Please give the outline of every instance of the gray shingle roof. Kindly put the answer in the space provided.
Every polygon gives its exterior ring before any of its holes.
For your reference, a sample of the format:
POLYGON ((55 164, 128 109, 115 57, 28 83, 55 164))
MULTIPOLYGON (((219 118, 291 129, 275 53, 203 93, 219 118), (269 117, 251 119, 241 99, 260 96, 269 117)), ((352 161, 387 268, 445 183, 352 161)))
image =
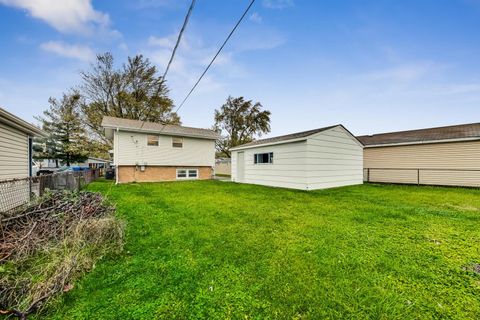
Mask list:
POLYGON ((158 123, 113 117, 105 116, 102 121, 102 127, 107 128, 119 128, 125 130, 152 132, 160 134, 182 136, 188 136, 215 140, 220 137, 218 133, 213 130, 200 128, 196 128, 176 125, 165 125, 158 123))
POLYGON ((372 145, 393 144, 418 143, 432 141, 455 139, 463 139, 480 138, 480 123, 474 123, 470 124, 467 124, 430 128, 405 131, 394 132, 360 136, 356 137, 366 146, 372 145))
POLYGON ((276 143, 304 138, 323 131, 339 126, 344 126, 340 125, 335 125, 333 126, 325 127, 311 130, 294 133, 275 137, 257 140, 244 144, 232 148, 232 150, 245 148, 247 147, 251 147, 259 145, 276 143))

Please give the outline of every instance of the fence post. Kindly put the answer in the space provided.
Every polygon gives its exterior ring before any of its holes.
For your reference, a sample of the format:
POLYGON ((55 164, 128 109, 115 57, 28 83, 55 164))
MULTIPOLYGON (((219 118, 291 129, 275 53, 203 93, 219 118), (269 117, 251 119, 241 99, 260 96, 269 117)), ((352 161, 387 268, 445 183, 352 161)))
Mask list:
POLYGON ((370 168, 367 168, 367 182, 371 181, 370 180, 369 177, 370 179, 370 168))
POLYGON ((417 169, 417 184, 419 187, 420 183, 420 169, 417 169))

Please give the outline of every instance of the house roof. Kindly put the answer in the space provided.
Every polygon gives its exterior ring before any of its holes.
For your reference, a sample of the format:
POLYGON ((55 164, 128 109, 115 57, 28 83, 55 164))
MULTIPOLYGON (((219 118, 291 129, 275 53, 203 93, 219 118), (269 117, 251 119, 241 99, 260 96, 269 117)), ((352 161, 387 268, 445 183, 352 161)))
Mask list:
POLYGON ((179 136, 185 136, 216 140, 221 136, 216 131, 209 129, 197 128, 175 125, 166 125, 158 123, 128 119, 106 116, 102 119, 102 127, 112 129, 116 129, 139 132, 150 132, 159 134, 179 136))
POLYGON ((4 123, 9 126, 17 129, 23 132, 33 136, 45 136, 46 133, 32 124, 31 124, 11 113, 0 107, 0 123, 4 123))
POLYGON ((416 144, 434 142, 441 142, 451 140, 469 140, 480 139, 480 123, 472 123, 470 124, 466 124, 440 127, 403 131, 361 136, 356 137, 367 147, 370 146, 404 144, 416 144))
MULTIPOLYGON (((299 141, 304 140, 308 137, 315 134, 340 126, 348 131, 343 125, 339 124, 335 125, 306 131, 298 132, 286 135, 263 139, 257 140, 231 148, 231 150, 236 150, 253 147, 257 146, 275 144, 287 142, 292 141, 299 141)), ((352 135, 353 139, 356 137, 352 135)))

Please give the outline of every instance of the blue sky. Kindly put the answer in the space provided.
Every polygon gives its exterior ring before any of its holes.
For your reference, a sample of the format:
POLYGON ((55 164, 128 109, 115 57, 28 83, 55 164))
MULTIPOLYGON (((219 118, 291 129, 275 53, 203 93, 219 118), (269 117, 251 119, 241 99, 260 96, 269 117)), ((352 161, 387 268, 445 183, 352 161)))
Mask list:
MULTIPOLYGON (((272 131, 270 136, 342 123, 356 134, 364 134, 480 121, 480 0, 401 0, 353 1, 257 0, 248 17, 238 29, 222 54, 180 112, 183 123, 190 126, 209 127, 213 124, 213 111, 222 105, 228 95, 243 96, 261 103, 272 112, 272 131)), ((88 68, 96 53, 111 51, 120 65, 128 55, 144 54, 163 71, 191 0, 90 1, 86 0, 0 0, 0 105, 30 122, 47 107, 49 96, 57 96, 80 82, 78 71, 88 68)), ((198 0, 183 41, 167 78, 172 97, 177 104, 182 100, 247 5, 249 0, 198 0)))

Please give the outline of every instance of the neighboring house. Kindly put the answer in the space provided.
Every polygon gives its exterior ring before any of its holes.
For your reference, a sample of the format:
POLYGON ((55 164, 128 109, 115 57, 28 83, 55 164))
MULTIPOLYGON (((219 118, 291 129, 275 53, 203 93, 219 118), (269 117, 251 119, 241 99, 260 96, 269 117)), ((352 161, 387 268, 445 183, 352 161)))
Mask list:
POLYGON ((32 175, 32 140, 34 136, 43 136, 44 134, 40 129, 1 108, 0 109, 0 180, 5 180, 21 178, 25 178, 32 175))
POLYGON ((356 137, 365 145, 364 152, 364 169, 365 181, 378 182, 436 185, 471 186, 480 186, 480 123, 469 124, 396 132, 362 136, 356 137))
POLYGON ((231 159, 229 158, 217 158, 215 161, 215 174, 218 175, 226 175, 230 176, 231 174, 231 159))
POLYGON ((146 182, 197 179, 211 179, 213 175, 213 170, 215 163, 215 141, 219 138, 219 134, 212 130, 172 125, 164 125, 156 123, 110 117, 104 117, 102 122, 107 138, 113 140, 113 161, 116 168, 116 177, 117 183, 132 182, 146 182))
POLYGON ((342 125, 333 126, 266 139, 256 141, 232 148, 232 181, 305 190, 311 190, 350 185, 363 184, 363 145, 342 125))

